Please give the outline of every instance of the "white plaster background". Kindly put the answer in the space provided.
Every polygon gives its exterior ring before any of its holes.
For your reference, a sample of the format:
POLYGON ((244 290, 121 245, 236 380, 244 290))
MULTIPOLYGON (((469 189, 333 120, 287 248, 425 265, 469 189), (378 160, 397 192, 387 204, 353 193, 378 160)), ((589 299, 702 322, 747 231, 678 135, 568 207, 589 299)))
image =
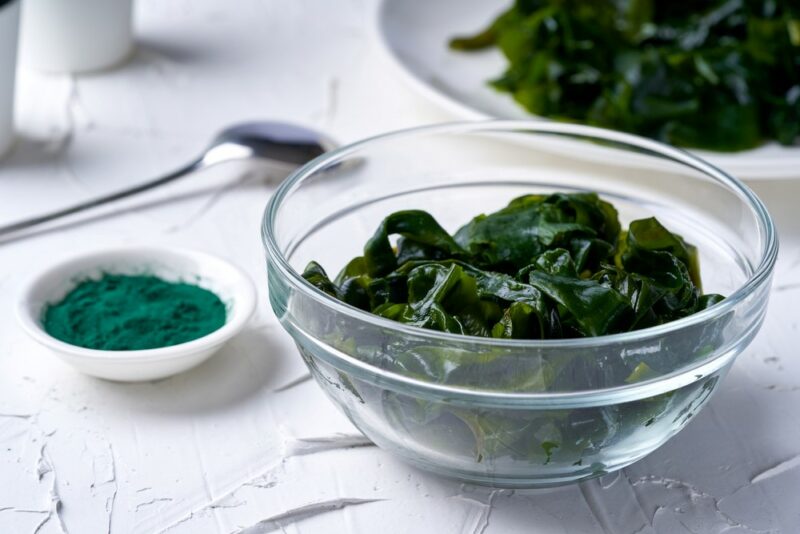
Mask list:
MULTIPOLYGON (((443 480, 407 467, 366 442, 311 382, 295 350, 268 308, 258 223, 272 188, 242 166, 213 170, 163 192, 130 202, 113 219, 99 216, 0 247, 0 533, 202 533, 206 532, 371 533, 691 533, 800 532, 800 363, 797 357, 800 287, 800 181, 753 183, 779 223, 783 244, 770 311, 760 336, 740 358, 712 402, 687 429, 654 454, 622 472, 577 486, 534 492, 491 491, 443 480), (121 243, 152 243, 197 248, 230 258, 247 270, 259 286, 259 308, 248 329, 222 353, 195 370, 161 382, 135 385, 116 384, 81 376, 27 339, 14 321, 13 308, 19 285, 29 272, 68 252, 121 243)), ((382 56, 371 30, 372 0, 140 0, 137 7, 139 49, 128 65, 109 73, 76 77, 20 72, 18 117, 23 136, 11 157, 0 164, 0 224, 158 174, 192 156, 222 126, 241 119, 280 118, 320 127, 344 142, 394 128, 452 119, 405 88, 382 56)))

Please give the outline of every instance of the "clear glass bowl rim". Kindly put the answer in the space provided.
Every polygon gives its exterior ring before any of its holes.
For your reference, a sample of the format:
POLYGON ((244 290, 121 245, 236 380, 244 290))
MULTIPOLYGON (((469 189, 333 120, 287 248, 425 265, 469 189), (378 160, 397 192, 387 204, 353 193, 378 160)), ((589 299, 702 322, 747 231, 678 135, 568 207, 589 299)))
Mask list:
MULTIPOLYGON (((715 318, 728 312, 769 280, 778 256, 778 238, 774 223, 765 205, 747 185, 713 165, 686 151, 657 141, 626 133, 576 124, 526 120, 482 120, 452 122, 401 129, 368 137, 323 154, 296 170, 280 184, 268 202, 262 218, 261 238, 269 258, 294 288, 326 307, 377 327, 408 333, 415 337, 464 343, 469 342, 485 346, 522 349, 591 349, 614 343, 634 342, 668 334, 715 318), (284 199, 300 186, 303 180, 333 163, 374 143, 407 136, 474 133, 472 132, 539 133, 588 140, 612 142, 629 149, 634 148, 684 165, 700 172, 740 195, 756 215, 763 244, 759 263, 746 281, 721 302, 700 312, 665 324, 629 332, 584 338, 540 340, 488 338, 434 331, 406 325, 360 310, 330 296, 310 284, 289 263, 277 244, 274 228, 279 209, 284 199)), ((684 383, 679 376, 706 367, 715 360, 701 360, 694 365, 688 364, 651 380, 601 390, 534 393, 502 392, 431 383, 384 370, 340 352, 331 347, 329 351, 349 367, 355 367, 390 381, 436 390, 449 396, 455 393, 470 396, 478 396, 538 399, 560 397, 576 397, 629 390, 630 397, 653 383, 673 382, 684 383)))

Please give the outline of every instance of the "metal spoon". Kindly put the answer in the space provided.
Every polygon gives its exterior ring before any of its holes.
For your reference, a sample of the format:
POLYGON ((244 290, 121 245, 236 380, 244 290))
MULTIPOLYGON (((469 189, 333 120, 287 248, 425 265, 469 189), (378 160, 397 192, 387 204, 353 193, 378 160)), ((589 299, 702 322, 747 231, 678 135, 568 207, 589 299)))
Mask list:
POLYGON ((286 123, 274 122, 249 122, 234 125, 220 132, 201 155, 184 166, 164 176, 106 195, 51 212, 0 227, 0 236, 30 228, 148 191, 186 176, 196 171, 229 161, 249 159, 260 159, 265 161, 273 173, 284 177, 294 169, 316 157, 336 147, 336 143, 326 136, 310 129, 286 123))

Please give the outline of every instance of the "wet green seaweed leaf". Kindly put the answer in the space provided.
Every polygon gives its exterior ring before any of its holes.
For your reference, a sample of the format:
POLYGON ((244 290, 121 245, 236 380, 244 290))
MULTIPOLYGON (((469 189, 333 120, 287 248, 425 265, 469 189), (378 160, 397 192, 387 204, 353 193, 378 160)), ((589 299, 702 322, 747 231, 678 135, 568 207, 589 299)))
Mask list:
POLYGON ((660 324, 691 314, 720 301, 720 295, 701 295, 697 249, 652 218, 632 221, 627 231, 622 232, 616 209, 593 193, 556 193, 548 195, 527 195, 514 199, 498 212, 479 215, 451 236, 430 214, 415 209, 393 213, 384 219, 364 248, 364 254, 351 260, 332 282, 319 264, 311 262, 303 276, 320 290, 351 305, 408 325, 456 334, 515 339, 545 339, 592 336, 621 332, 660 324), (401 236, 393 247, 391 235, 401 236))
POLYGON ((513 6, 475 36, 453 38, 450 47, 468 52, 495 46, 509 59, 506 71, 490 83, 500 91, 507 92, 532 114, 628 131, 677 145, 723 151, 736 151, 756 147, 766 140, 775 140, 784 145, 793 145, 800 134, 800 4, 793 0, 696 0, 688 2, 556 0, 517 0, 513 6))

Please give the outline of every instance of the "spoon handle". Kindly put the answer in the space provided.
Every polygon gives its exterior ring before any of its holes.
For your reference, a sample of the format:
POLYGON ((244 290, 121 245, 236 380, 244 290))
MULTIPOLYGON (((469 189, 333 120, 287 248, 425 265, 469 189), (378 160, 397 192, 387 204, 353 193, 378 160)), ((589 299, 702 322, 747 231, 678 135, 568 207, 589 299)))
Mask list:
POLYGON ((9 234, 50 222, 100 206, 104 205, 147 191, 176 180, 203 166, 202 160, 198 159, 168 174, 152 180, 118 191, 45 214, 8 224, 0 227, 0 237, 9 234))

